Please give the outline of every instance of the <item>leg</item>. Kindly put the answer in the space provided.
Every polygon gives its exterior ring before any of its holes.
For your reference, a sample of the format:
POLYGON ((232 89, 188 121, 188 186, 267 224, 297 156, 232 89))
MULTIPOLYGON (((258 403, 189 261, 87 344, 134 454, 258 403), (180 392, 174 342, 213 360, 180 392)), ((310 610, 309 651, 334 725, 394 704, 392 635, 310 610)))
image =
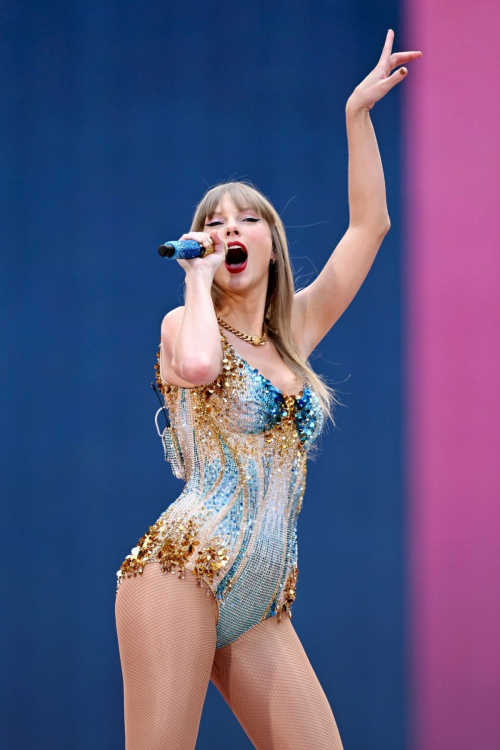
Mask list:
POLYGON ((204 701, 207 691, 216 643, 217 603, 212 593, 207 596, 205 587, 198 587, 195 575, 186 570, 185 579, 161 571, 159 563, 147 563, 142 575, 124 580, 118 589, 115 608, 117 631, 124 686, 124 703, 126 750, 192 750, 195 746, 204 701))
POLYGON ((223 696, 257 750, 343 750, 338 728, 328 701, 289 618, 285 616, 279 624, 273 616, 254 627, 234 642, 216 651, 211 679, 223 696))

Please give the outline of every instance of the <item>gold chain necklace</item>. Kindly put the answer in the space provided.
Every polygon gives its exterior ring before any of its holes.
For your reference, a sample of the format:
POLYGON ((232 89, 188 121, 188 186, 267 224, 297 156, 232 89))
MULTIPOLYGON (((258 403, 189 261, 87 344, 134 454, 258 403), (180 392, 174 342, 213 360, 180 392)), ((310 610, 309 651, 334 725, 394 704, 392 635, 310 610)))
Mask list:
POLYGON ((263 324, 263 333, 261 337, 256 335, 252 336, 242 333, 225 321, 216 313, 216 317, 221 326, 225 328, 230 331, 243 340, 247 341, 251 343, 256 346, 259 345, 264 345, 267 339, 267 327, 265 321, 263 324))

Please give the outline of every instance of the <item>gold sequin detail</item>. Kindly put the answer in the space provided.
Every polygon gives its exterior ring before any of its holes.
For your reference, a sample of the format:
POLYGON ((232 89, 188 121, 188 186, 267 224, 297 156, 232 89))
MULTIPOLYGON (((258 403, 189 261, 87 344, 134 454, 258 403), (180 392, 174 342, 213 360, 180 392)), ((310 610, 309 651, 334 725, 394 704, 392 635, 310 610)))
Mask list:
POLYGON ((285 582, 281 596, 276 608, 278 622, 280 622, 283 613, 287 614, 290 619, 292 618, 291 606, 296 598, 296 589, 298 574, 298 566, 294 564, 290 574, 285 582))
POLYGON ((204 548, 199 551, 195 567, 192 572, 196 574, 199 580, 206 579, 212 584, 215 578, 219 577, 223 568, 227 565, 228 559, 228 555, 227 550, 223 547, 213 544, 204 548))
MULTIPOLYGON (((169 531, 167 518, 162 518, 139 540, 137 545, 126 558, 117 574, 119 583, 126 577, 132 577, 142 573, 147 561, 154 560, 159 562, 162 571, 166 573, 177 569, 178 578, 184 578, 186 565, 200 543, 197 532, 197 527, 193 519, 189 519, 185 524, 179 524, 169 531)), ((193 572, 197 577, 199 586, 204 581, 211 584, 218 578, 228 561, 228 552, 220 540, 216 539, 198 551, 193 572)))

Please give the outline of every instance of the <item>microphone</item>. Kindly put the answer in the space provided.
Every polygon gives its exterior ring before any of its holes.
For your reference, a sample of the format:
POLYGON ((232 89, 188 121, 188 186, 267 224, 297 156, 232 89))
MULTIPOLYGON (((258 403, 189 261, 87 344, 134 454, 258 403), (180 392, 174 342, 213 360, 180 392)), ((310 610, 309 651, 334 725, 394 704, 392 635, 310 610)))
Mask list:
MULTIPOLYGON (((197 257, 203 257, 214 252, 215 248, 213 242, 208 248, 194 240, 181 240, 177 241, 169 241, 161 245, 158 249, 159 255, 170 259, 189 259, 197 257)), ((224 240, 225 251, 227 254, 227 244, 224 240)))

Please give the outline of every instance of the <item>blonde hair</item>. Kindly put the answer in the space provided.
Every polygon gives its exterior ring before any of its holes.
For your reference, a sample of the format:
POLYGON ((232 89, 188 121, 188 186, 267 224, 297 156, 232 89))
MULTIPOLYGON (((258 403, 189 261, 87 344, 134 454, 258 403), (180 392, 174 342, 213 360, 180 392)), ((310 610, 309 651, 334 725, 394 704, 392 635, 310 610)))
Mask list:
MULTIPOLYGON (((268 222, 271 232, 276 262, 269 265, 269 278, 265 304, 264 318, 268 326, 268 335, 290 369, 302 378, 304 374, 318 396, 325 426, 329 418, 336 427, 333 415, 334 404, 341 404, 334 389, 327 385, 323 377, 315 373, 308 361, 303 358, 294 343, 291 333, 291 315, 295 288, 285 229, 280 216, 270 202, 249 180, 223 182, 208 189, 196 207, 190 231, 204 231, 206 219, 213 215, 223 195, 228 194, 240 211, 247 207, 252 209, 268 222)), ((215 312, 221 308, 224 292, 214 280, 210 289, 215 312)), ((186 299, 186 286, 184 286, 184 302, 186 299)))

